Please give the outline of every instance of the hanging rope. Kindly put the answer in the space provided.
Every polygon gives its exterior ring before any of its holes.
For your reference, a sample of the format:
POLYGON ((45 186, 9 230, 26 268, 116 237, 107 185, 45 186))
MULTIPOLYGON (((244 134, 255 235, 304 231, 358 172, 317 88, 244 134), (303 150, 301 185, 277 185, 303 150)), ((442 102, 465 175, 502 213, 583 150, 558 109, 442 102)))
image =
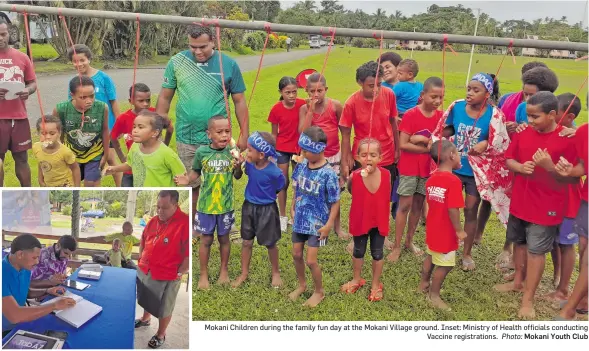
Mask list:
POLYGON ((131 91, 131 99, 135 98, 134 97, 135 88, 136 80, 136 75, 138 67, 139 54, 140 40, 140 23, 139 14, 137 14, 136 21, 137 27, 136 32, 135 53, 134 67, 133 74, 133 81, 131 91))
MULTIPOLYGON (((373 37, 377 40, 379 40, 379 56, 377 62, 377 68, 375 80, 375 84, 373 90, 373 97, 371 105, 370 113, 369 118, 369 138, 372 138, 373 113, 374 109, 375 101, 376 101, 379 87, 379 77, 380 71, 381 59, 383 48, 383 38, 384 34, 381 29, 380 39, 376 38, 376 33, 373 33, 373 37)), ((370 148, 370 143, 367 147, 370 148)), ((397 121, 392 121, 395 123, 397 121)))
POLYGON ((259 63, 252 89, 248 102, 248 109, 249 109, 255 90, 258 81, 262 66, 265 50, 266 52, 267 45, 271 34, 275 35, 272 31, 269 23, 265 23, 264 27, 267 33, 263 48, 261 53, 261 57, 259 63))
MULTIPOLYGON (((225 105, 227 113, 227 117, 229 122, 230 131, 231 129, 231 116, 229 104, 227 91, 225 83, 225 79, 223 67, 222 53, 221 44, 221 29, 218 22, 218 19, 214 19, 214 23, 216 30, 216 35, 218 55, 219 61, 221 80, 223 91, 225 105)), ((241 137, 241 127, 240 132, 239 137, 241 137)))
MULTIPOLYGON (((67 25, 65 18, 61 13, 61 9, 58 9, 58 15, 62 22, 63 27, 65 30, 70 43, 72 48, 73 54, 72 59, 72 63, 78 72, 78 74, 80 81, 80 86, 82 82, 82 74, 79 68, 76 68, 74 63, 74 59, 73 59, 77 54, 75 49, 75 45, 72 39, 71 34, 67 25)), ((85 111, 82 111, 80 130, 82 130, 84 125, 85 119, 85 111)))
MULTIPOLYGON (((29 21, 27 12, 23 11, 24 20, 25 24, 25 28, 27 43, 28 50, 29 50, 31 66, 34 72, 35 71, 35 67, 34 63, 33 56, 29 26, 29 21)), ((37 86, 36 93, 41 114, 42 122, 42 126, 41 130, 44 131, 45 129, 45 115, 41 98, 41 95, 38 82, 37 81, 37 86)))
MULTIPOLYGON (((575 94, 574 98, 572 99, 567 108, 563 114, 563 117, 566 116, 573 105, 579 94, 587 82, 588 81, 588 77, 586 75, 585 79, 575 94)), ((560 118, 562 119, 558 122, 558 126, 561 126, 563 118, 560 118)))
MULTIPOLYGON (((336 28, 334 27, 329 27, 329 34, 327 35, 331 34, 331 37, 330 42, 328 46, 328 50, 327 50, 322 69, 320 75, 320 80, 324 75, 324 71, 326 67, 328 59, 334 43, 334 40, 336 32, 336 28)), ((321 34, 322 32, 322 27, 320 30, 321 34)))

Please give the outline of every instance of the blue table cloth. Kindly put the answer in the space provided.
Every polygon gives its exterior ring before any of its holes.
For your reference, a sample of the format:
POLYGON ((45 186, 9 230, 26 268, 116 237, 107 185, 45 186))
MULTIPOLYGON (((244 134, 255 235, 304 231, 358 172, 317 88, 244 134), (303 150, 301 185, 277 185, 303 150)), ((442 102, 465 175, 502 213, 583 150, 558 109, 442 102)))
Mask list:
POLYGON ((50 314, 35 321, 18 324, 3 340, 3 344, 18 330, 23 330, 43 334, 48 330, 66 331, 69 335, 63 348, 74 349, 134 349, 134 326, 136 302, 136 270, 108 267, 103 267, 102 277, 97 281, 78 279, 78 271, 71 275, 70 279, 92 285, 82 291, 67 288, 73 293, 81 296, 85 299, 98 305, 102 306, 102 311, 78 329, 50 314))

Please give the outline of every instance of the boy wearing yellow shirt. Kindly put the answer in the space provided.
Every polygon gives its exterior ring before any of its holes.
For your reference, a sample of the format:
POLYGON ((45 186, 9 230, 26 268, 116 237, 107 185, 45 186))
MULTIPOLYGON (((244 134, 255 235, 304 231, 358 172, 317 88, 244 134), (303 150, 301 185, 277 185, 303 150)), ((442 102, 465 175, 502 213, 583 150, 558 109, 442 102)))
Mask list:
POLYGON ((135 269, 136 271, 137 267, 132 259, 132 254, 133 246, 141 242, 140 240, 132 235, 133 231, 133 227, 132 223, 128 222, 124 222, 122 228, 122 233, 116 233, 108 235, 104 238, 106 242, 113 242, 116 238, 120 240, 122 256, 121 264, 122 268, 135 269))

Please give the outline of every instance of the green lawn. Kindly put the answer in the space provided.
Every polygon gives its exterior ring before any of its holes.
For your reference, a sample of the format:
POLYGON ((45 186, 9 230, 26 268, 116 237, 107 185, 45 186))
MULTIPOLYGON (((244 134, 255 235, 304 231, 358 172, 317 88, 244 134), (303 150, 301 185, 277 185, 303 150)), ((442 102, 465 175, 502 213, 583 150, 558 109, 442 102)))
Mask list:
MULTIPOLYGON (((442 294, 453 307, 453 312, 441 312, 430 309, 422 295, 416 292, 422 261, 405 253, 397 264, 385 264, 383 275, 385 299, 375 305, 367 301, 368 289, 364 288, 354 295, 347 296, 339 292, 340 285, 351 279, 351 258, 345 251, 346 244, 332 236, 329 245, 321 250, 320 259, 327 296, 320 306, 312 310, 300 307, 304 300, 289 302, 287 294, 296 287, 296 277, 291 256, 290 231, 280 242, 281 270, 285 288, 276 290, 269 287, 269 270, 266 250, 255 245, 250 280, 239 290, 215 286, 207 292, 194 291, 193 318, 197 320, 467 320, 515 320, 520 298, 517 294, 502 295, 493 291, 491 286, 502 281, 494 268, 494 261, 502 246, 505 231, 493 215, 487 227, 483 245, 475 248, 473 254, 478 266, 475 272, 465 273, 457 269, 449 274, 442 294)), ((266 121, 269 110, 278 99, 276 84, 283 75, 294 76, 305 68, 321 69, 325 57, 321 53, 298 61, 264 68, 250 108, 250 130, 270 131, 270 126, 266 121)), ((338 48, 332 52, 325 73, 329 87, 329 96, 342 101, 358 89, 355 80, 355 70, 360 64, 378 57, 378 49, 338 48)), ((448 54, 447 61, 445 106, 455 99, 464 98, 468 54, 460 53, 458 57, 448 54)), ((587 73, 587 63, 568 60, 544 60, 558 75, 561 84, 557 92, 576 92, 587 73)), ((517 65, 512 64, 511 58, 506 59, 499 77, 502 93, 516 91, 521 88, 520 75, 521 66, 532 59, 517 57, 517 65)), ((441 52, 414 52, 414 58, 421 64, 418 80, 422 81, 433 75, 441 76, 441 52)), ((496 72, 502 56, 475 55, 472 72, 496 72)), ((230 277, 234 278, 240 273, 240 247, 233 244, 230 262, 230 277)), ((550 304, 540 301, 537 308, 538 320, 551 319, 555 311, 550 304)), ((14 162, 7 156, 5 181, 8 186, 19 186, 14 174, 14 162)), ((219 268, 218 247, 213 247, 210 266, 212 281, 217 279, 219 268)), ((350 202, 349 193, 342 194, 342 217, 346 229, 350 202)), ((246 180, 236 181, 235 190, 237 207, 242 203, 246 180)), ((547 263, 547 271, 539 292, 551 290, 551 265, 547 263)), ((197 250, 193 250, 193 281, 198 281, 199 271, 197 250)), ((251 88, 256 71, 244 74, 246 86, 251 88)), ((32 155, 30 161, 34 183, 36 178, 37 165, 32 155)), ((416 236, 417 243, 423 247, 424 235, 422 226, 416 236)), ((587 121, 586 105, 578 119, 579 124, 587 121)), ((368 259, 363 277, 370 279, 368 259)), ((108 177, 102 185, 113 186, 112 178, 108 177)), ((580 94, 585 105, 586 87, 580 94)), ((239 225, 240 213, 237 209, 236 216, 239 225)), ((401 52, 402 56, 408 57, 409 53, 401 52)), ((395 229, 391 220, 392 236, 395 229)), ((305 95, 303 91, 299 91, 301 98, 305 95)), ((129 108, 125 103, 120 109, 129 108)), ((235 138, 240 133, 234 130, 235 138)), ((234 117, 233 126, 238 124, 234 117)), ((170 115, 174 118, 173 108, 170 115)), ((174 139, 171 146, 175 148, 174 139)))

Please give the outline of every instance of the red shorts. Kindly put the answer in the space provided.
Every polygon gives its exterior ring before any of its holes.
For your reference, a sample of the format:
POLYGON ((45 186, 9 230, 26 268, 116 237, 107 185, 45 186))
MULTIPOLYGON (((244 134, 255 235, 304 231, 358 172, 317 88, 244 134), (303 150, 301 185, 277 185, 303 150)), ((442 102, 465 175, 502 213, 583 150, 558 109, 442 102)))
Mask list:
POLYGON ((17 153, 29 150, 32 146, 31 131, 29 121, 26 119, 0 119, 0 142, 0 154, 6 154, 8 150, 13 153, 17 153))

